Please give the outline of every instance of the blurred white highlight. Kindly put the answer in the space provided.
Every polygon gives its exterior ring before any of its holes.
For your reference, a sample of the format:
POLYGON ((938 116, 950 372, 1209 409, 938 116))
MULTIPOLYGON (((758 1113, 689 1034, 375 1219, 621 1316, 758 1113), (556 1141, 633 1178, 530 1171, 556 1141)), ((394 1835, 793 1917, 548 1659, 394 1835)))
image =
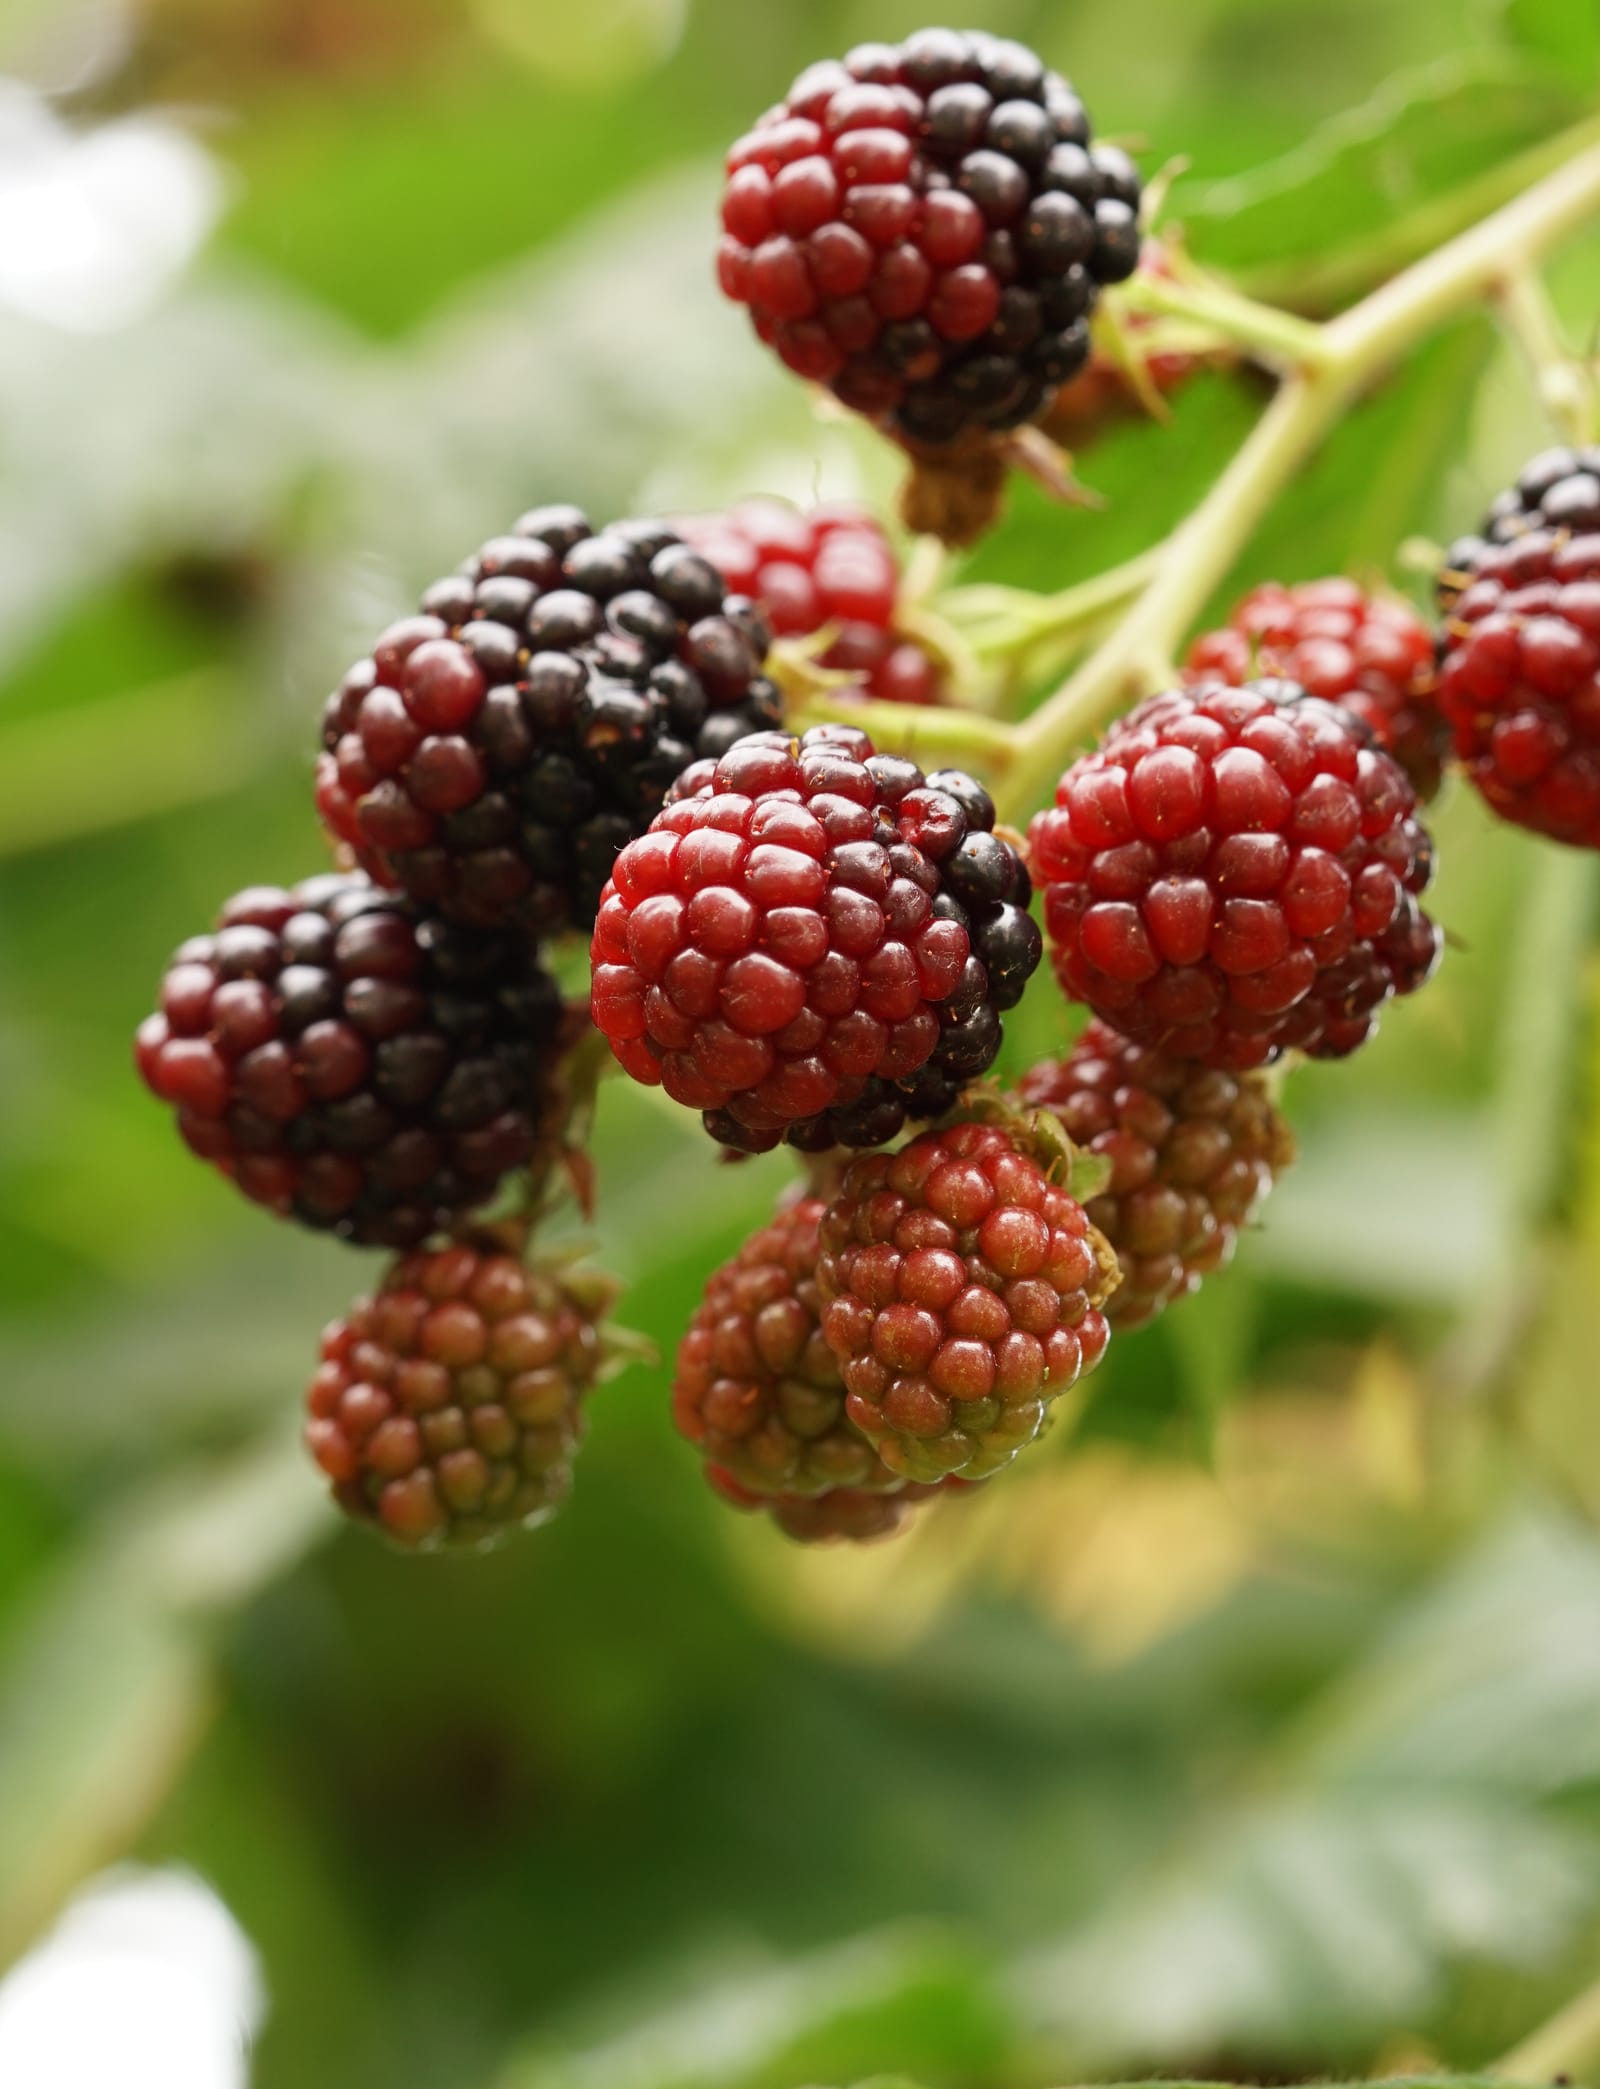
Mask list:
POLYGON ((0 81, 0 308, 74 332, 98 332, 121 326, 154 306, 205 240, 221 209, 224 187, 220 169, 201 146, 173 123, 153 115, 129 115, 80 132, 63 123, 39 96, 17 81, 0 81))
POLYGON ((266 2010, 255 1952, 223 1903, 201 1880, 183 1871, 119 1868, 88 1887, 67 1909, 53 1932, 0 1981, 0 2082, 8 2089, 185 2089, 247 2089, 250 2041, 266 2010))

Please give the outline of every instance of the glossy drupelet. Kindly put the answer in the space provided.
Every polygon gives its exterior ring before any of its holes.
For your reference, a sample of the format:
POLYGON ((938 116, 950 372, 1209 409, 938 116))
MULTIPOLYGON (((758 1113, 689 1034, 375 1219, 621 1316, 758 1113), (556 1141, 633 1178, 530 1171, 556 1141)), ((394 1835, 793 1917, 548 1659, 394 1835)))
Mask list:
POLYGON ((1321 1058, 1346 1055, 1370 1036, 1385 1001, 1420 987, 1436 966, 1442 937, 1418 904, 1432 871, 1432 849, 1407 776, 1349 713, 1279 681, 1261 680, 1236 689, 1215 683, 1153 697, 1112 729, 1099 749, 1075 762, 1058 785, 1055 805, 1035 816, 1028 843, 1062 988, 1135 1042, 1235 1071, 1268 1063, 1294 1047, 1321 1058))
POLYGON ((590 924, 618 848, 646 829, 682 769, 781 719, 781 697, 761 670, 768 637, 761 613, 661 522, 624 521, 595 532, 576 508, 534 509, 423 595, 420 614, 394 625, 346 676, 326 707, 316 797, 325 826, 373 875, 448 917, 496 927, 515 917, 541 934, 590 924))
POLYGON ((483 1546, 511 1530, 546 1521, 570 1490, 573 1458, 584 1430, 583 1401, 600 1376, 604 1348, 595 1322, 609 1286, 580 1287, 557 1273, 531 1268, 491 1240, 454 1242, 439 1251, 410 1255, 391 1268, 378 1291, 325 1331, 321 1364, 309 1388, 306 1442, 346 1513, 408 1547, 483 1546))
POLYGON ((893 1470, 922 1483, 953 1476, 980 1480, 1007 1464, 1045 1428, 1050 1403, 1100 1361, 1109 1329, 1102 1308, 1118 1279, 1115 1257, 1077 1202, 1003 1128, 969 1123, 921 1135, 895 1154, 868 1154, 852 1163, 822 1221, 818 1281, 826 1304, 823 1331, 841 1363, 848 1394, 847 1414, 893 1470))
POLYGON ((807 1149, 884 1143, 910 1118, 942 1115, 966 1084, 990 1067, 1001 1043, 1000 1012, 1015 1005, 1041 958, 1041 936, 1027 909, 1031 890, 1017 850, 993 829, 994 805, 970 777, 949 770, 926 777, 908 760, 877 755, 861 731, 828 724, 797 741, 780 733, 751 736, 719 761, 690 770, 649 834, 623 851, 599 913, 593 946, 593 1017, 630 1075, 705 1113, 708 1130, 724 1144, 758 1152, 787 1139, 807 1149))
POLYGON ((1231 1261, 1240 1234, 1294 1155, 1293 1136, 1261 1073, 1230 1074, 1134 1045, 1099 1020, 1091 1022, 1066 1058, 1037 1065, 1025 1075, 1018 1088, 1023 1100, 1056 1114, 1074 1145, 1111 1164, 1107 1188, 1086 1202, 1087 1213, 1117 1254, 1123 1278, 1105 1308, 1114 1329, 1142 1325, 1231 1261))
POLYGON ((1494 502, 1482 533, 1452 545, 1438 589, 1444 621, 1440 705, 1454 733, 1457 756, 1491 807, 1501 817, 1567 844, 1600 849, 1600 449, 1548 451, 1530 462, 1517 485, 1494 502))
POLYGON ((728 153, 718 270, 723 292, 749 308, 758 334, 794 369, 915 446, 938 447, 1012 428, 1036 416, 1089 356, 1089 322, 1101 285, 1126 278, 1139 261, 1139 175, 1125 152, 1092 142, 1089 117, 1073 88, 1022 45, 977 32, 924 29, 897 46, 872 43, 811 67, 728 153))
POLYGON ((226 903, 216 932, 189 940, 176 952, 163 981, 159 1009, 137 1033, 137 1063, 151 1091, 174 1108, 185 1142, 259 1204, 358 1243, 408 1247, 484 1202, 553 1135, 551 1084, 565 1028, 561 995, 523 935, 484 933, 422 916, 414 904, 355 875, 329 874, 288 889, 252 887, 226 903))
POLYGON ((1288 586, 1270 581, 1242 599, 1225 627, 1195 640, 1185 665, 1190 682, 1220 680, 1237 687, 1263 675, 1291 680, 1313 696, 1341 705, 1361 720, 1407 772, 1421 802, 1436 796, 1452 735, 1439 707, 1436 650, 1432 631, 1409 605, 1395 597, 1369 592, 1351 580, 1336 577, 1288 586))
POLYGON ((759 601, 776 640, 806 638, 826 628, 833 636, 815 661, 823 669, 859 677, 862 693, 877 700, 922 705, 941 700, 941 669, 923 645, 897 628, 900 580, 898 561, 880 526, 865 510, 840 504, 821 505, 803 513, 782 501, 752 498, 720 514, 679 518, 674 525, 720 571, 730 588, 759 601))

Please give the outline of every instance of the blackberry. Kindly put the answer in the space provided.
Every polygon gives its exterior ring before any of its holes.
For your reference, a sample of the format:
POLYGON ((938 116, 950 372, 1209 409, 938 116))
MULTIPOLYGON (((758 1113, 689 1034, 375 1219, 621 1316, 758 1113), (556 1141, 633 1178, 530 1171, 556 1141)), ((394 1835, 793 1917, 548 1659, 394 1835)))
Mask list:
POLYGON ((1237 687, 1260 675, 1292 680, 1310 695, 1338 704, 1358 717, 1407 773, 1424 803, 1437 794, 1451 733, 1438 707, 1436 654, 1432 634, 1417 613, 1397 598, 1367 592, 1350 579, 1331 578, 1288 586, 1271 581, 1253 590, 1236 608, 1226 627, 1196 640, 1188 656, 1185 678, 1193 682, 1220 680, 1237 687))
POLYGON ((784 1534, 798 1543, 868 1542, 898 1533, 920 1504, 960 1483, 955 1481, 933 1486, 899 1481, 897 1492, 886 1493, 854 1488, 837 1488, 810 1495, 765 1495, 744 1488, 727 1469, 712 1465, 707 1468, 707 1479, 724 1500, 741 1510, 765 1512, 784 1534))
POLYGON ((589 926, 618 848, 648 827, 673 780, 693 760, 719 754, 743 734, 780 722, 781 696, 760 668, 769 638, 761 613, 662 523, 628 520, 595 532, 578 509, 534 509, 423 595, 421 614, 394 625, 346 676, 326 707, 316 795, 324 823, 372 875, 449 918, 492 927, 517 918, 543 933, 589 926))
MULTIPOLYGON (((1181 326, 1138 310, 1120 314, 1127 357, 1137 359, 1136 372, 1098 340, 1093 340, 1087 366, 1058 391, 1041 420, 1046 432, 1070 451, 1082 451, 1116 422, 1132 414, 1155 411, 1159 402, 1176 391, 1203 366, 1214 367, 1232 360, 1230 352, 1212 346, 1180 345, 1169 338, 1184 331, 1181 326)), ((1170 282, 1174 271, 1167 251, 1158 239, 1148 236, 1143 242, 1136 276, 1170 282)))
POLYGON ((1438 590, 1445 618, 1439 700, 1462 764, 1493 810, 1507 820, 1571 845, 1600 849, 1600 448, 1553 450, 1531 461, 1518 483, 1494 502, 1481 535, 1460 540, 1451 548, 1438 590))
POLYGON ((1102 285, 1126 278, 1139 260, 1140 176, 1124 152, 1092 141, 1090 119, 1074 89, 1022 45, 978 32, 925 29, 898 46, 871 44, 805 69, 786 95, 728 153, 717 273, 726 296, 749 307, 756 332, 793 368, 916 448, 941 449, 1034 419, 1089 357, 1089 320, 1102 285))
POLYGON ((822 1220, 818 1275, 825 1336, 843 1366, 848 1415, 892 1469, 915 1481, 988 1477, 1044 1431, 1049 1404, 1101 1359, 1109 1332, 1101 1307, 1119 1279, 1115 1257, 1082 1208, 1003 1128, 968 1123, 921 1135, 895 1154, 873 1153, 853 1161, 822 1220))
POLYGON ((1262 679, 1235 689, 1216 682, 1153 697, 1114 727, 1098 750, 1079 759, 1060 780, 1055 806, 1035 815, 1029 843, 1062 988, 1136 1043, 1234 1070, 1266 1064, 1293 1047, 1317 1057, 1343 1057, 1370 1036, 1385 1001, 1420 987, 1436 966, 1442 939, 1417 902, 1432 873, 1432 849, 1406 775, 1356 718, 1286 682, 1262 679))
POLYGON ((443 923, 359 875, 330 874, 285 889, 251 887, 226 903, 217 930, 180 945, 163 980, 160 1008, 137 1033, 137 1063, 151 1091, 176 1109, 179 1131, 193 1151, 235 1181, 244 1194, 280 1214, 362 1244, 410 1247, 489 1199, 508 1173, 527 1166, 553 1135, 552 1077, 562 1049, 565 1014, 558 989, 524 937, 443 923))
POLYGON ((680 518, 675 526, 722 574, 729 587, 758 600, 777 639, 808 637, 827 626, 836 634, 817 660, 819 667, 860 677, 864 692, 877 700, 923 705, 941 701, 941 669, 922 644, 896 629, 900 572, 893 550, 878 523, 863 510, 834 503, 802 513, 777 500, 751 499, 720 515, 680 518))
POLYGON ((603 1346, 596 1322, 612 1292, 608 1284, 528 1267, 490 1237, 407 1256, 388 1270, 377 1292, 329 1327, 308 1396, 307 1447, 332 1482, 336 1502, 352 1517, 410 1548, 482 1547, 513 1529, 548 1520, 570 1489, 572 1460, 584 1430, 583 1402, 602 1372, 603 1346))
POLYGON ((593 1015, 627 1072, 705 1114, 707 1129, 726 1146, 764 1152, 784 1139, 807 1150, 884 1143, 911 1117, 939 1116, 994 1059, 1001 1041, 1000 1013, 1016 1004, 1041 957, 1041 934, 1027 911, 1031 889, 1017 849, 994 830, 993 802, 971 778, 952 770, 925 777, 909 760, 877 755, 863 732, 825 724, 798 741, 776 732, 751 736, 720 759, 688 770, 649 835, 624 849, 600 909, 593 945, 593 1015))
POLYGON ((1141 1326, 1231 1260, 1241 1231, 1294 1155, 1293 1135, 1271 1096, 1268 1076, 1202 1067, 1129 1042, 1106 1024, 1092 1020, 1065 1059, 1035 1066, 1020 1083, 1022 1099, 1056 1114, 1073 1144, 1110 1162, 1113 1173, 1104 1191, 1086 1201, 1087 1214, 1117 1254, 1123 1278, 1104 1308, 1114 1329, 1141 1326))

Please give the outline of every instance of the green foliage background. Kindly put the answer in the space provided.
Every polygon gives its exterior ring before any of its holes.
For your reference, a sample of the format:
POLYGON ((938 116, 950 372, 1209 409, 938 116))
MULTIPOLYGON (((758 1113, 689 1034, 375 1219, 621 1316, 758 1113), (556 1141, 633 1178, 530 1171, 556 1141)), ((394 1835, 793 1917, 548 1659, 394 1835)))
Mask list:
MULTIPOLYGON (((25 1949, 79 1879, 121 1854, 188 1863, 214 1882, 262 1953, 272 2012, 256 2063, 259 2089, 789 2089, 901 2070, 934 2089, 1040 2089, 1069 2075, 1480 2066, 1591 1974, 1600 1938, 1600 1473, 1600 1166, 1593 863, 1495 829, 1459 791, 1440 812, 1446 971, 1356 1065, 1303 1072, 1290 1091, 1305 1156, 1227 1281, 1111 1354, 1085 1418, 980 1502, 943 1507, 898 1548, 808 1559, 714 1504, 665 1417, 666 1368, 634 1367, 599 1398, 574 1504, 553 1528, 486 1561, 407 1562, 338 1529, 292 1439, 318 1328, 365 1278, 363 1259, 267 1223, 193 1165, 131 1078, 126 1045, 168 950, 236 886, 316 868, 307 761, 321 692, 419 585, 524 505, 570 497, 600 515, 777 490, 888 490, 890 460, 852 431, 820 422, 709 285, 718 148, 812 56, 917 24, 911 0, 628 0, 142 0, 122 64, 77 102, 85 121, 146 102, 200 109, 233 197, 208 251, 161 307, 117 333, 76 338, 0 317, 0 1955, 25 1949)), ((1083 86, 1102 128, 1188 166, 1173 206, 1199 257, 1321 310, 1468 200, 1486 204, 1600 106, 1600 30, 1591 0, 984 0, 966 13, 1035 43, 1083 86)), ((1484 318, 1450 331, 1357 412, 1252 548, 1236 580, 1400 571, 1398 546, 1460 529, 1546 433, 1517 360, 1484 318)), ((783 1161, 725 1171, 667 1106, 619 1087, 604 1096, 597 1241, 631 1286, 624 1316, 669 1354, 704 1276, 769 1205, 783 1161)), ((1063 513, 1024 491, 972 573, 1054 588, 1153 541, 1206 487, 1260 405, 1257 380, 1213 375, 1184 391, 1171 427, 1128 423, 1081 461, 1106 511, 1063 513)), ((1600 236, 1563 255, 1552 283, 1577 340, 1594 342, 1600 236)), ((1017 1026, 1017 1059, 1061 1040, 1063 1014, 1042 988, 1017 1026)), ((40 7, 0 7, 0 65, 32 46, 40 7)))

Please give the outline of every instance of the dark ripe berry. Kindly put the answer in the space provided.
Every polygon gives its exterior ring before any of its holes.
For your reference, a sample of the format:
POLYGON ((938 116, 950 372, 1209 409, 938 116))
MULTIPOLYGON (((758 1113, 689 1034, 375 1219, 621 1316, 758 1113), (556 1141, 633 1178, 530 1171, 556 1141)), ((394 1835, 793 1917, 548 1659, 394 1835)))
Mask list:
MULTIPOLYGON (((1199 369, 1229 360, 1227 351, 1210 348, 1203 351, 1171 339, 1170 323, 1144 311, 1121 311, 1122 354, 1092 340, 1087 360, 1053 397, 1041 419, 1046 429, 1070 449, 1082 449, 1120 420, 1151 410, 1152 397, 1169 397, 1199 369), (1128 356, 1137 358, 1138 381, 1129 371, 1128 356)), ((1085 237, 1104 262, 1107 238, 1119 238, 1095 197, 1102 180, 1084 154, 1081 175, 1072 182, 1086 229, 1085 237)), ((1123 273, 1170 281, 1173 271, 1169 257, 1158 238, 1146 237, 1137 244, 1136 265, 1123 273)), ((1112 149, 1099 147, 1097 157, 1104 162, 1112 149)), ((1049 224, 1036 237, 1050 236, 1049 224)))
POLYGON ((1455 753, 1492 809, 1505 819, 1571 845, 1600 849, 1600 448, 1549 451, 1531 461, 1517 484, 1493 504, 1481 535, 1453 545, 1438 587, 1444 618, 1439 704, 1454 734, 1455 753))
POLYGON ((507 1174, 528 1166, 553 1136, 551 1081, 563 1047, 564 1013, 558 989, 523 933, 484 932, 442 922, 359 875, 306 880, 291 891, 255 887, 227 903, 217 932, 182 945, 163 982, 160 1008, 139 1028, 136 1059, 148 1087, 176 1110, 182 1137, 253 1200, 285 1216, 361 1244, 410 1247, 489 1200, 507 1174))
POLYGON ((864 733, 830 724, 796 739, 776 733, 754 735, 686 773, 650 833, 621 852, 601 906, 592 947, 594 1017, 627 1072, 705 1114, 709 1131, 726 1145, 763 1152, 785 1139, 808 1150, 883 1143, 911 1117, 938 1116, 995 1057, 1002 1039, 997 1010, 1012 1005, 1041 956, 1042 942, 1026 912, 1031 890, 1016 848, 991 836, 995 808, 970 777, 946 791, 925 780, 912 762, 877 755, 864 733), (981 832, 988 871, 980 878, 962 851, 981 832))
POLYGON ((1294 1047, 1317 1057, 1343 1057, 1371 1034, 1384 1001, 1422 985, 1436 964, 1441 938, 1417 902, 1431 875, 1432 853, 1409 780, 1357 719, 1288 683, 1260 680, 1236 689, 1214 682, 1152 698, 1112 729, 1100 748, 1072 765, 1058 785, 1055 806, 1035 816, 1028 841, 1062 988, 1137 1043, 1232 1070, 1264 1065, 1294 1047))
POLYGON ((1088 117, 1072 88, 1020 43, 938 29, 809 70, 728 154, 717 272, 726 295, 748 306, 757 331, 788 365, 912 444, 935 448, 1010 428, 1041 414, 1054 390, 1083 366, 1090 351, 1086 320, 1101 285, 1126 278, 1138 262, 1140 181, 1125 153, 1092 143, 1088 117), (1046 308, 1071 277, 1074 309, 1029 330, 1006 305, 1005 293, 1015 288, 1046 308))
POLYGON ((1311 695, 1340 705, 1360 719, 1406 771, 1423 803, 1436 796, 1451 735, 1437 705, 1437 666, 1433 636, 1418 614, 1398 598, 1369 593, 1349 579, 1333 578, 1287 586, 1272 581, 1255 589, 1238 605, 1225 628, 1199 638, 1190 649, 1185 669, 1188 681, 1220 680, 1237 687, 1258 676, 1281 677, 1297 684, 1311 695))
POLYGON ((941 668, 918 641, 897 631, 895 623, 900 576, 894 552, 878 523, 864 510, 839 504, 822 505, 803 514, 777 500, 751 499, 719 515, 682 517, 676 527, 716 566, 730 589, 759 601, 775 639, 807 637, 828 626, 836 635, 817 659, 820 667, 860 677, 863 692, 878 700, 916 704, 938 703, 943 695, 941 668))
POLYGON ((1019 1085, 1023 1100, 1056 1114, 1074 1145, 1111 1163, 1112 1174, 1105 1191, 1087 1201, 1087 1213, 1117 1254, 1123 1278, 1104 1308, 1113 1328, 1140 1326, 1231 1260, 1240 1234, 1295 1153, 1292 1135, 1261 1073, 1230 1074, 1134 1045, 1103 1023, 1092 1020, 1067 1057, 1035 1066, 1019 1085))
POLYGON ((630 520, 595 532, 576 508, 531 510, 509 535, 490 539, 458 574, 426 590, 423 613, 391 628, 346 677, 325 708, 316 797, 325 826, 378 881, 402 889, 437 914, 481 927, 522 923, 540 933, 590 925, 616 849, 646 828, 683 767, 781 719, 781 697, 761 670, 768 634, 759 609, 662 523, 630 520))
POLYGON ((891 1469, 914 1481, 985 1477, 1007 1464, 1045 1429, 1050 1403, 1099 1362, 1109 1333, 1102 1306, 1118 1279, 1115 1258, 1078 1203, 999 1127, 960 1124, 916 1138, 896 1154, 870 1154, 853 1162, 822 1220, 818 1274, 825 1336, 840 1362, 848 1396, 846 1412, 891 1469))
POLYGON ((744 1487, 728 1469, 710 1463, 706 1468, 708 1481, 725 1502, 744 1511, 765 1512, 783 1534, 799 1544, 864 1543, 891 1536, 903 1529, 920 1503, 964 1485, 956 1480, 930 1485, 897 1480, 893 1493, 854 1488, 837 1488, 814 1494, 766 1494, 744 1487))
POLYGON ((754 1496, 812 1497, 842 1488, 873 1494, 895 1493, 904 1487, 845 1415, 845 1390, 838 1363, 822 1334, 816 1268, 822 1201, 810 1197, 790 1206, 748 1240, 733 1259, 713 1274, 678 1351, 673 1390, 673 1416, 680 1432, 706 1460, 754 1496))
POLYGON ((328 1328, 307 1400, 306 1446, 331 1481, 336 1502, 349 1516, 408 1548, 485 1547, 514 1529, 547 1521, 570 1491, 573 1459, 584 1429, 583 1401, 600 1376, 603 1354, 595 1317, 601 1292, 585 1290, 557 1272, 530 1267, 486 1238, 409 1255, 391 1267, 377 1292, 328 1328))

